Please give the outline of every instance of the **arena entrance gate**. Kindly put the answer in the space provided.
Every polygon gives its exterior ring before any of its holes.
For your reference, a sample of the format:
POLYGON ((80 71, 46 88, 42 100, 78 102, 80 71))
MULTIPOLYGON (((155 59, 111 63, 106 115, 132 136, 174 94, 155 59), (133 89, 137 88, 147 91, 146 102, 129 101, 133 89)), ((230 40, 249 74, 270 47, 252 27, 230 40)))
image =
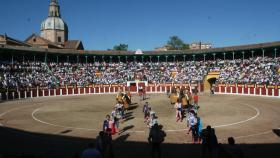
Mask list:
POLYGON ((215 84, 216 80, 219 78, 220 72, 209 72, 208 74, 204 79, 204 89, 205 91, 209 91, 213 84, 215 84))
POLYGON ((145 90, 147 88, 144 88, 148 85, 147 81, 128 81, 127 84, 127 86, 130 91, 130 92, 134 92, 134 93, 138 92, 140 87, 141 87, 145 90))

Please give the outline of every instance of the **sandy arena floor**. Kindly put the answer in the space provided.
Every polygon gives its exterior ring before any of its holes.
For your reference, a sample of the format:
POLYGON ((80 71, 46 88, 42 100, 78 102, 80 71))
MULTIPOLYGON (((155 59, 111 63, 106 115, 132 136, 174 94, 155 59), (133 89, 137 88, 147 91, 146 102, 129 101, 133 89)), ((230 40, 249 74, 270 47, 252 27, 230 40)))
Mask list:
MULTIPOLYGON (((6 102, 0 103, 0 124, 2 133, 1 138, 3 140, 0 145, 5 147, 3 153, 12 152, 13 146, 6 143, 18 142, 12 138, 6 138, 13 135, 20 136, 24 132, 27 142, 31 137, 38 141, 43 136, 50 136, 90 140, 96 137, 98 133, 102 128, 102 124, 106 114, 111 113, 115 100, 115 95, 88 95, 86 96, 76 96, 39 98, 6 102), (32 135, 36 135, 35 139, 32 135)), ((228 137, 233 136, 238 144, 277 144, 279 148, 280 139, 274 131, 280 129, 280 99, 261 97, 218 95, 211 96, 206 93, 200 96, 199 106, 200 104, 199 114, 202 118, 203 126, 210 125, 215 128, 219 142, 226 143, 228 137)), ((191 136, 186 134, 186 120, 176 124, 175 117, 175 109, 170 105, 169 98, 164 94, 149 94, 147 100, 157 114, 159 123, 163 125, 163 129, 167 134, 165 141, 166 144, 191 144, 191 136)), ((133 109, 127 112, 128 117, 126 121, 121 125, 122 133, 118 134, 113 137, 116 141, 117 149, 121 148, 123 142, 132 142, 147 143, 148 130, 144 122, 142 108, 145 101, 140 101, 136 95, 133 99, 133 109)), ((26 152, 28 153, 29 149, 26 145, 26 152)), ((44 149, 37 149, 39 151, 44 149)), ((23 153, 22 150, 19 154, 23 153)))

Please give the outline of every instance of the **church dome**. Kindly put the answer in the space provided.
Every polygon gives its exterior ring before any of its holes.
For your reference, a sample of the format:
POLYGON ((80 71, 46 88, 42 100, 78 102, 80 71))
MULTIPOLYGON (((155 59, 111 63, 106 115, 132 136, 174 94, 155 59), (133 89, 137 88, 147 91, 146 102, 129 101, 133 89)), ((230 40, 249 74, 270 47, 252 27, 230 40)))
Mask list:
POLYGON ((61 30, 66 31, 68 30, 68 26, 67 25, 61 18, 57 17, 48 17, 48 18, 44 20, 41 24, 41 30, 61 30))

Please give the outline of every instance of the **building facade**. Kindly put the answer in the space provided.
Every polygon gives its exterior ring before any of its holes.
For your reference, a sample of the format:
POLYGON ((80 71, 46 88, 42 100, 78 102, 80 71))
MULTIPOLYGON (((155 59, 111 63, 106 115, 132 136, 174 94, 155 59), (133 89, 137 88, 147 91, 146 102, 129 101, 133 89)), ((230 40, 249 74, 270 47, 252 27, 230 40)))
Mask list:
POLYGON ((5 34, 6 35, 0 35, 0 45, 13 46, 32 47, 36 48, 55 49, 61 49, 80 50, 84 50, 83 46, 82 41, 78 40, 69 40, 68 37, 68 27, 66 23, 61 17, 60 7, 57 0, 51 0, 50 3, 48 12, 48 16, 41 24, 40 35, 38 35, 34 33, 28 37, 25 41, 21 41, 11 37, 5 34))
POLYGON ((211 43, 207 43, 198 42, 190 44, 190 49, 193 50, 205 49, 209 49, 212 48, 212 44, 211 43))
POLYGON ((61 17, 60 8, 60 7, 58 4, 57 0, 51 0, 51 2, 49 6, 49 11, 48 16, 41 24, 41 37, 50 41, 54 43, 61 44, 61 46, 64 42, 68 41, 68 27, 67 25, 61 17))

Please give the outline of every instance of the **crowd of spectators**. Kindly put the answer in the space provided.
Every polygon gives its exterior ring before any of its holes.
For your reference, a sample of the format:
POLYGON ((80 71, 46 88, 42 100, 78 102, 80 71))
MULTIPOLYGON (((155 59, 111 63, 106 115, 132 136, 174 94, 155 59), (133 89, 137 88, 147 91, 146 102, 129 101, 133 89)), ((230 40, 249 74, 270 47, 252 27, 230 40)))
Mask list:
POLYGON ((220 71, 220 75, 218 79, 218 83, 233 84, 237 83, 244 84, 256 84, 275 85, 279 85, 280 83, 280 58, 269 58, 265 57, 265 58, 258 57, 256 58, 252 58, 243 60, 239 59, 235 60, 226 60, 218 61, 217 64, 214 69, 220 71))
POLYGON ((192 83, 203 82, 204 77, 210 71, 216 71, 221 72, 217 83, 243 83, 279 85, 280 83, 280 58, 263 58, 259 57, 257 58, 229 60, 204 61, 166 62, 127 62, 111 63, 105 62, 83 63, 74 63, 66 62, 62 63, 50 62, 47 63, 39 61, 33 62, 19 62, 15 61, 11 62, 4 61, 0 61, 0 88, 12 88, 43 87, 54 88, 58 86, 72 85, 83 86, 91 84, 124 84, 128 81, 136 80, 147 81, 150 83, 192 83))
POLYGON ((146 62, 142 63, 140 62, 122 63, 124 62, 116 63, 97 62, 91 63, 54 63, 34 62, 14 62, 13 64, 8 62, 2 62, 0 65, 0 86, 3 88, 12 88, 35 87, 44 87, 53 88, 56 86, 75 85, 80 86, 85 86, 91 84, 124 84, 128 81, 138 80, 147 81, 150 83, 185 83, 202 82, 204 77, 207 73, 207 66, 202 62, 197 62, 189 61, 187 62, 156 62, 158 63, 146 62))
POLYGON ((56 79, 48 70, 47 66, 42 62, 12 62, 14 63, 6 62, 0 62, 0 87, 5 88, 18 88, 35 87, 39 86, 40 87, 50 87, 54 84, 56 79))

